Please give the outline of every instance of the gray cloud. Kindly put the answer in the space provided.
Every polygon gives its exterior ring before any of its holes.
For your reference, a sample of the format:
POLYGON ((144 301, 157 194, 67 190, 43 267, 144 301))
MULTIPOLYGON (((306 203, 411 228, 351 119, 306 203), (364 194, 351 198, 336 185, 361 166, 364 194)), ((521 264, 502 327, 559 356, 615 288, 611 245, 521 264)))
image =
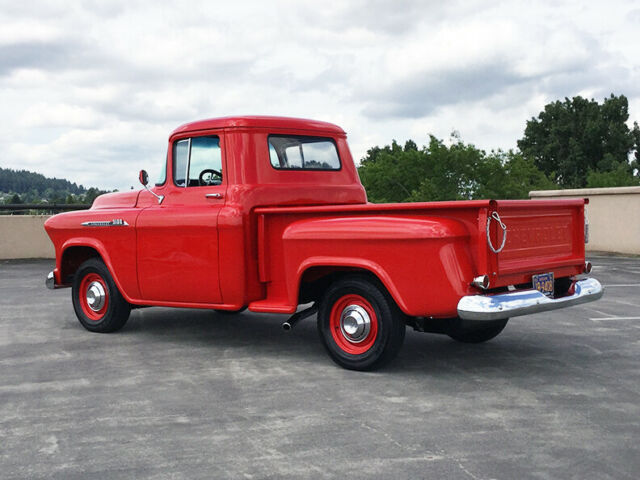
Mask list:
POLYGON ((12 44, 0 45, 0 76, 9 74, 14 70, 20 68, 36 68, 46 70, 67 68, 76 63, 82 56, 82 52, 78 47, 70 42, 53 42, 31 41, 12 44))
MULTIPOLYGON (((608 96, 611 92, 639 94, 638 69, 633 73, 628 67, 618 64, 612 67, 602 65, 608 56, 592 35, 575 31, 574 38, 581 49, 590 52, 588 56, 572 55, 558 64, 550 62, 548 66, 537 66, 529 73, 518 71, 512 59, 493 56, 479 59, 467 65, 437 70, 428 69, 395 82, 391 85, 376 90, 364 89, 358 92, 356 99, 365 105, 361 112, 370 119, 388 118, 421 118, 435 114, 439 108, 485 101, 494 109, 504 108, 510 104, 526 101, 536 95, 542 95, 554 99, 574 96, 583 91, 590 91, 598 98, 608 96)), ((552 61, 556 52, 548 51, 548 60, 552 61)))
MULTIPOLYGON (((433 24, 442 20, 449 15, 456 16, 459 20, 486 6, 485 2, 474 0, 462 2, 457 0, 446 1, 436 0, 396 0, 391 2, 387 0, 355 0, 341 4, 338 8, 319 9, 312 12, 311 18, 315 24, 329 30, 338 31, 360 28, 378 34, 397 36, 404 36, 418 28, 423 24, 433 24)), ((305 11, 304 7, 299 7, 299 11, 305 11)))
POLYGON ((0 10, 0 121, 7 127, 0 131, 0 140, 8 152, 0 161, 2 167, 27 168, 92 186, 129 188, 139 168, 152 169, 163 161, 168 133, 181 123, 195 119, 239 113, 275 114, 318 118, 338 123, 349 132, 355 159, 361 157, 369 146, 431 132, 444 137, 455 127, 466 139, 486 149, 512 146, 526 119, 541 110, 546 102, 584 92, 597 98, 613 92, 640 99, 640 64, 635 47, 635 20, 638 14, 622 2, 611 0, 611 25, 599 28, 600 11, 551 2, 359 0, 318 5, 286 0, 271 2, 222 2, 213 7, 209 2, 139 2, 86 0, 79 3, 45 1, 26 8, 14 2, 0 10), (491 144, 486 144, 487 125, 491 124, 491 144))
POLYGON ((501 63, 491 63, 466 68, 435 72, 425 72, 414 76, 379 92, 373 92, 367 96, 371 99, 363 110, 364 114, 372 118, 385 117, 402 117, 419 118, 432 114, 437 108, 442 106, 479 100, 495 94, 510 86, 528 81, 528 79, 510 72, 508 66, 501 63))

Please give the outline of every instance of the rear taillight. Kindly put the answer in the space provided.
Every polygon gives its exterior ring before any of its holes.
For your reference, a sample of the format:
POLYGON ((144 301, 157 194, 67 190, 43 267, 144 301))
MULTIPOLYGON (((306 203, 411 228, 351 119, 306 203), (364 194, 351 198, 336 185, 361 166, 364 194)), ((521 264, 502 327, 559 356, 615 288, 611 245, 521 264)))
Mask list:
POLYGON ((471 283, 474 287, 480 288, 484 290, 488 289, 490 284, 490 280, 488 275, 483 275, 475 277, 471 283))

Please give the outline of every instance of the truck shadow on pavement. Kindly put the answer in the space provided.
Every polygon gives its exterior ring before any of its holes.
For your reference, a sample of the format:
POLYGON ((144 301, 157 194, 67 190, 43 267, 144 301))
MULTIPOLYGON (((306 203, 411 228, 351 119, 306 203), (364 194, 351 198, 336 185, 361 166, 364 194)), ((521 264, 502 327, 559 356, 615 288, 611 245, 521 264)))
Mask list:
MULTIPOLYGON (((418 333, 408 327, 404 344, 398 356, 391 364, 375 373, 382 374, 403 372, 422 373, 429 375, 465 375, 495 371, 517 377, 529 376, 536 372, 542 375, 568 375, 566 367, 586 369, 595 362, 601 361, 596 351, 581 348, 566 335, 559 336, 551 332, 540 332, 514 325, 509 332, 509 327, 498 337, 484 344, 464 344, 456 342, 443 335, 418 333)), ((238 314, 220 314, 213 311, 156 308, 133 311, 130 321, 118 335, 135 336, 157 343, 167 342, 187 348, 198 346, 212 349, 212 355, 219 349, 232 353, 236 348, 240 357, 248 350, 257 357, 263 357, 265 361, 285 358, 293 365, 301 360, 315 362, 321 367, 331 366, 337 368, 325 352, 317 333, 315 316, 306 319, 289 332, 283 330, 280 325, 288 317, 279 315, 263 315, 246 312, 238 314)))

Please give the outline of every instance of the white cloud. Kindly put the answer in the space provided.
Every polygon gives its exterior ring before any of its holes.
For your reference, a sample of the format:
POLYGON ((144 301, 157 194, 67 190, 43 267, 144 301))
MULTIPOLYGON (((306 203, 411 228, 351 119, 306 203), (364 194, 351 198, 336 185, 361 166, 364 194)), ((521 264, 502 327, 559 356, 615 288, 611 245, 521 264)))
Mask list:
POLYGON ((612 92, 629 96, 631 118, 640 119, 640 61, 637 55, 636 27, 640 9, 639 1, 611 1, 604 7, 583 2, 389 1, 384 0, 316 3, 287 0, 274 2, 229 2, 87 1, 76 3, 44 1, 36 5, 5 4, 0 12, 0 116, 0 140, 5 148, 0 166, 29 169, 92 186, 124 189, 135 183, 137 169, 155 170, 163 162, 167 136, 179 124, 199 118, 238 114, 272 114, 315 118, 338 123, 349 133, 353 156, 359 160, 371 146, 412 138, 423 144, 430 132, 445 139, 454 128, 467 140, 482 148, 514 148, 526 122, 552 100, 580 94, 601 99, 612 92))
POLYGON ((104 121, 106 116, 90 107, 84 107, 62 103, 53 104, 45 102, 33 104, 28 106, 18 120, 17 125, 23 128, 48 127, 54 128, 58 127, 67 128, 95 128, 100 126, 104 121))

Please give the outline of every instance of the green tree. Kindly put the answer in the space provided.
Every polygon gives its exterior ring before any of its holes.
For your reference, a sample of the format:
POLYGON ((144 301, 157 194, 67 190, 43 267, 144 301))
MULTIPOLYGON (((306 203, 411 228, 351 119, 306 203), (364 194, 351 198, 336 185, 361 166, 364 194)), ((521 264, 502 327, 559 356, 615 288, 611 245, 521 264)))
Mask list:
POLYGON ((586 185, 588 188, 605 187, 636 186, 640 185, 640 178, 637 176, 629 175, 628 169, 624 165, 620 165, 616 170, 604 172, 600 172, 592 170, 588 172, 586 185))
POLYGON ((507 151, 509 152, 497 151, 490 154, 478 165, 477 182, 477 187, 473 198, 516 199, 525 199, 529 197, 529 192, 533 190, 545 190, 557 188, 556 184, 549 179, 543 172, 536 167, 532 160, 524 158, 519 152, 507 151))
POLYGON ((84 196, 83 203, 90 204, 92 204, 96 197, 106 192, 97 189, 93 187, 92 187, 90 188, 89 188, 84 196))
POLYGON ((369 200, 376 203, 389 202, 428 201, 488 198, 527 198, 529 190, 554 188, 554 184, 531 162, 518 153, 497 151, 488 154, 471 144, 466 144, 454 133, 448 146, 441 140, 431 136, 428 144, 419 149, 411 139, 402 147, 394 141, 390 146, 372 148, 362 160, 359 169, 359 174, 368 195, 369 200))
POLYGON ((548 104, 540 114, 527 122, 523 138, 518 141, 518 146, 525 158, 533 160, 534 164, 560 186, 568 188, 579 188, 587 186, 590 172, 593 172, 591 183, 605 183, 612 186, 633 183, 638 177, 638 148, 640 144, 640 129, 636 122, 631 130, 626 123, 629 117, 628 110, 628 100, 624 95, 616 96, 612 94, 600 104, 593 99, 588 100, 579 96, 548 104))
POLYGON ((361 164, 359 168, 359 175, 367 191, 370 200, 376 202, 406 202, 412 191, 417 188, 424 171, 426 170, 424 154, 418 151, 414 142, 407 142, 404 149, 394 140, 391 145, 381 148, 377 146, 372 148, 367 152, 367 156, 361 160, 361 164))

